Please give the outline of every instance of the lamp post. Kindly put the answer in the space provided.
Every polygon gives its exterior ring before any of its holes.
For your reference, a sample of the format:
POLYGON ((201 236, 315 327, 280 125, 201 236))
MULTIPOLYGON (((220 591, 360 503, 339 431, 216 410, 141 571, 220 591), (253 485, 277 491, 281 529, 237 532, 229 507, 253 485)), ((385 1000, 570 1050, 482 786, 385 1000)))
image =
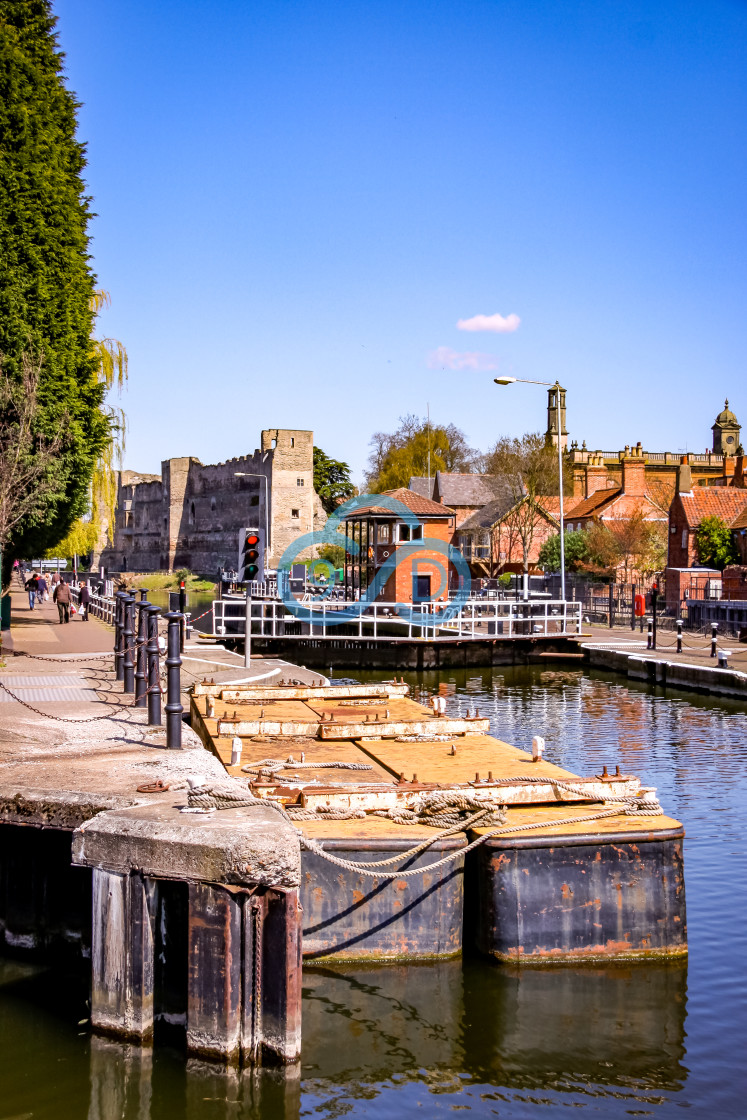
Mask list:
POLYGON ((235 477, 248 477, 257 478, 264 480, 265 486, 265 548, 270 551, 269 519, 268 514, 268 496, 267 475, 249 472, 234 472, 235 477))
POLYGON ((561 599, 565 602, 566 595, 565 590, 565 564, 564 531, 563 475, 563 453, 561 435, 560 385, 558 381, 554 383, 506 376, 494 378, 496 385, 505 386, 517 383, 525 383, 555 388, 556 392, 555 401, 556 405, 559 477, 559 507, 560 541, 561 599))

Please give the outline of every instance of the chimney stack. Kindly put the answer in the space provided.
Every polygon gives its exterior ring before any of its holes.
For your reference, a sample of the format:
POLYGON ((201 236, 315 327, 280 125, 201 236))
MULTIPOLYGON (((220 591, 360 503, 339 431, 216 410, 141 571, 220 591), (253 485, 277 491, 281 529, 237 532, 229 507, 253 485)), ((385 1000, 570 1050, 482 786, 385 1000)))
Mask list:
POLYGON ((680 460, 680 464, 677 469, 676 493, 680 494, 688 494, 692 493, 692 477, 688 455, 683 455, 680 460))
POLYGON ((608 479, 607 469, 605 465, 604 458, 600 451, 590 455, 588 462, 585 468, 585 497, 587 498, 596 492, 607 487, 608 479))
POLYGON ((621 458, 622 472, 622 491, 625 495, 635 497, 646 497, 646 480, 645 475, 646 461, 643 455, 642 446, 640 442, 633 448, 626 447, 626 454, 621 458))

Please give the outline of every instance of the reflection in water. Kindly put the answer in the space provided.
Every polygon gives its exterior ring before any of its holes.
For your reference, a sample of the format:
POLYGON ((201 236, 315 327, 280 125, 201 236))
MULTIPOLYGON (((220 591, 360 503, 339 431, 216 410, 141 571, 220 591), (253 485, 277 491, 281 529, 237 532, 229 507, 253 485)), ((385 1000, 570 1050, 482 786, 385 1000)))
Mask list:
POLYGON ((617 760, 658 788, 665 806, 685 823, 690 961, 518 969, 473 959, 404 965, 305 967, 302 1065, 283 1070, 227 1071, 158 1046, 151 1052, 88 1036, 85 991, 75 977, 0 961, 0 1119, 25 1116, 40 1120, 295 1120, 302 1117, 428 1117, 463 1108, 478 1116, 565 1116, 567 1107, 588 1107, 601 1117, 649 1116, 669 1120, 686 1108, 690 1117, 744 1117, 736 1049, 747 1032, 744 972, 739 963, 747 956, 745 818, 747 814, 747 715, 737 703, 674 694, 575 671, 508 669, 411 677, 416 688, 444 691, 450 711, 477 706, 490 717, 494 734, 527 749, 534 733, 546 737, 550 759, 584 775, 617 760))

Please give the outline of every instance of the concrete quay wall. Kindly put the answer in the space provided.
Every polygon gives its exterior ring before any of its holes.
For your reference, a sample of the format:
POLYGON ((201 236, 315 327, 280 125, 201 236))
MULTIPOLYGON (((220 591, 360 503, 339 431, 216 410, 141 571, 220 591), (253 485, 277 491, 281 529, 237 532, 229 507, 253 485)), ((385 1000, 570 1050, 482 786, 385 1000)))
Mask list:
POLYGON ((683 662, 668 660, 583 644, 581 648, 590 667, 609 670, 620 673, 631 679, 646 681, 666 687, 701 692, 747 700, 747 674, 735 670, 714 668, 683 662))

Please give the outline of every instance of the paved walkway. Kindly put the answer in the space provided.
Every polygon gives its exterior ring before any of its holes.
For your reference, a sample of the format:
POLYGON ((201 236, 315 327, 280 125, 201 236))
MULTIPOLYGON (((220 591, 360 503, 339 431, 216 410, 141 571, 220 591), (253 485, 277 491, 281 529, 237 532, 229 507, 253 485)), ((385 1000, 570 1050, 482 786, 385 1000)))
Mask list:
MULTIPOLYGON (((605 626, 585 625, 579 640, 583 643, 616 650, 634 655, 643 654, 648 658, 670 661, 678 661, 710 668, 716 668, 716 659, 710 657, 711 642, 710 638, 698 633, 683 630, 683 652, 678 654, 676 650, 676 631, 657 629, 657 650, 647 650, 647 636, 645 624, 643 635, 638 629, 633 633, 628 622, 627 626, 610 628, 605 626)), ((734 640, 718 638, 718 649, 729 651, 729 667, 742 672, 747 671, 747 645, 734 640)))

